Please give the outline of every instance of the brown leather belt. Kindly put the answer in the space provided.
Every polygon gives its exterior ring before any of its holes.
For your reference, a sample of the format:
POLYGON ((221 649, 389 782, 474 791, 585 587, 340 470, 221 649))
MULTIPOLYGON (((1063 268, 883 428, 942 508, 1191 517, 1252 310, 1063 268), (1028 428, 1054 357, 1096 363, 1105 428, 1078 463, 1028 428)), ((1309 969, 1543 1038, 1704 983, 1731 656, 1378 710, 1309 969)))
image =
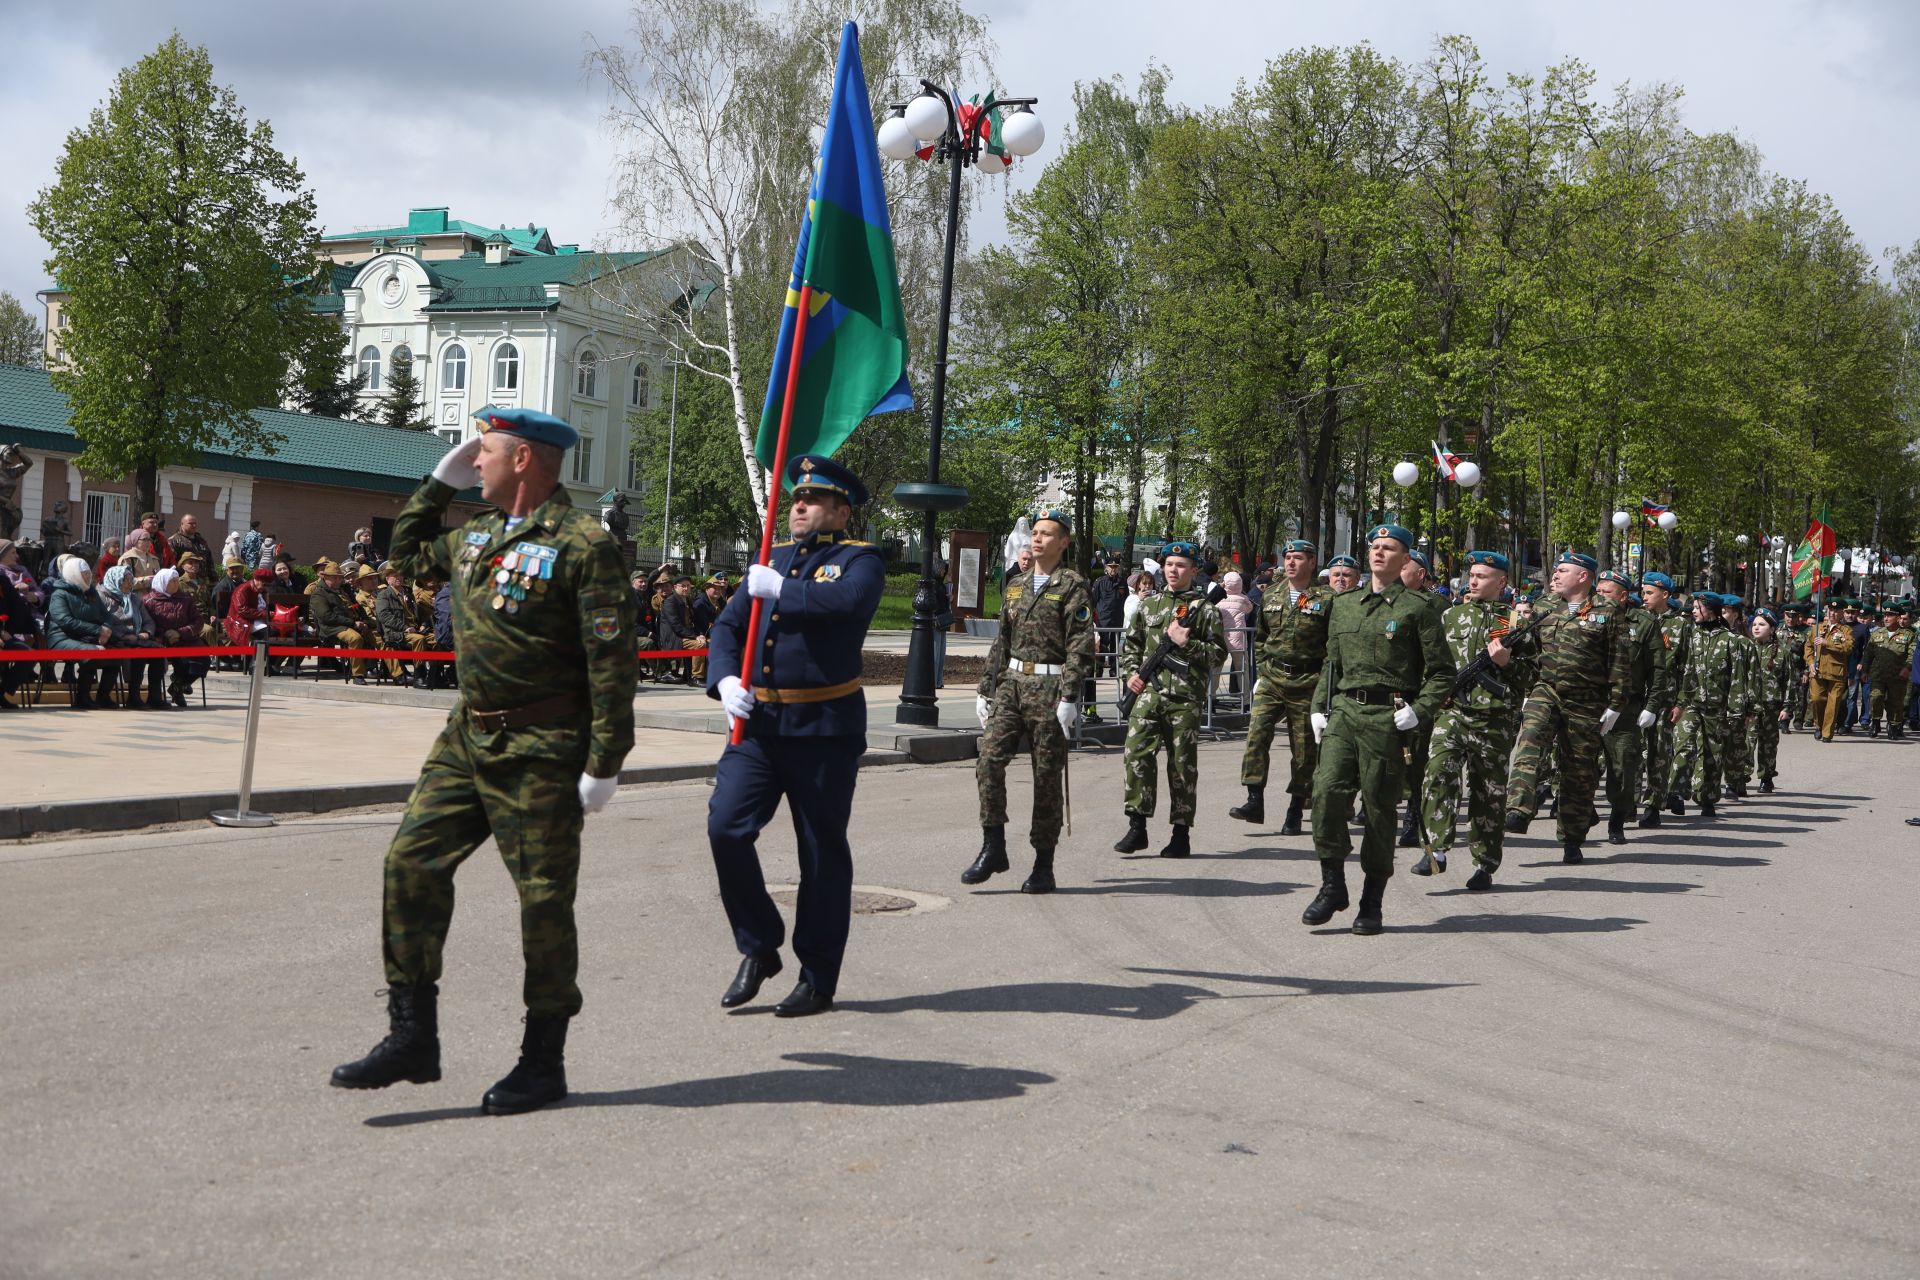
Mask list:
POLYGON ((578 691, 545 699, 516 708, 501 710, 483 710, 469 706, 465 710, 471 723, 481 732, 492 733, 553 721, 585 709, 588 700, 578 691))
POLYGON ((846 696, 861 689, 861 680, 858 677, 832 686, 792 689, 781 689, 753 687, 751 691, 756 700, 773 704, 802 704, 823 702, 846 696))

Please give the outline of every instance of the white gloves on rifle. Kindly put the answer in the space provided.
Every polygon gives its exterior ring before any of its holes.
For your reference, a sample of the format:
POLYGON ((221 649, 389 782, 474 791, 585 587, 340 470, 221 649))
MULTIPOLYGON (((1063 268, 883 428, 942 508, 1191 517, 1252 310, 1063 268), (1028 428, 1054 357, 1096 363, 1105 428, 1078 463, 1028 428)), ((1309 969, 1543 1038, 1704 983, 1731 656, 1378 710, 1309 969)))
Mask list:
POLYGON ((463 491, 479 484, 481 478, 477 462, 484 440, 483 436, 476 435, 445 454, 434 467, 432 473, 433 478, 457 490, 463 491))
POLYGON ((1637 721, 1638 727, 1643 730, 1650 728, 1655 724, 1657 718, 1651 710, 1643 709, 1639 714, 1637 721))
POLYGON ((1059 723, 1064 734, 1071 736, 1080 719, 1080 708, 1076 702, 1062 700, 1056 706, 1056 718, 1059 723))
POLYGON ((975 705, 977 717, 982 728, 986 728, 991 712, 991 706, 987 696, 980 694, 976 694, 976 701, 975 705))
POLYGON ((1610 708, 1605 710, 1600 718, 1599 726, 1602 736, 1609 734, 1619 718, 1619 712, 1610 708))
POLYGON ((1396 708, 1393 718, 1393 723, 1396 729, 1403 732, 1415 729, 1419 722, 1419 717, 1417 712, 1411 704, 1402 704, 1396 708))
POLYGON ((777 600, 784 580, 779 572, 766 565, 756 564, 749 568, 746 583, 749 595, 754 598, 764 600, 777 600))
POLYGON ((1328 726, 1329 719, 1326 714, 1315 712, 1310 714, 1309 720, 1316 745, 1320 743, 1328 726))
POLYGON ((599 778, 583 773, 578 781, 578 789, 583 811, 589 815, 602 810, 615 794, 618 784, 618 777, 599 778))
POLYGON ((743 685, 739 677, 729 675, 720 680, 717 687, 721 704, 730 717, 739 720, 749 719, 756 701, 752 691, 743 685))

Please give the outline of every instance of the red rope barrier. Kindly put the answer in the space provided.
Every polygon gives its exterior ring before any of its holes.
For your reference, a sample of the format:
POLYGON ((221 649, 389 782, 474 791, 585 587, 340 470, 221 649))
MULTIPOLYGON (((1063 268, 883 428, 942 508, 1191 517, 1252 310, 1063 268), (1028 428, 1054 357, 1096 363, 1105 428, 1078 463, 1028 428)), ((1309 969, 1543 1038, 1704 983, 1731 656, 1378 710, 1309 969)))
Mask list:
MULTIPOLYGON (((0 650, 0 661, 96 661, 196 657, 248 657, 255 651, 253 646, 197 646, 175 647, 110 649, 101 648, 0 650)), ((401 659, 452 661, 457 657, 453 651, 429 650, 425 651, 279 645, 270 645, 267 650, 269 657, 341 657, 374 660, 401 659)), ((638 650, 637 655, 642 661, 669 660, 706 656, 708 650, 638 650)))

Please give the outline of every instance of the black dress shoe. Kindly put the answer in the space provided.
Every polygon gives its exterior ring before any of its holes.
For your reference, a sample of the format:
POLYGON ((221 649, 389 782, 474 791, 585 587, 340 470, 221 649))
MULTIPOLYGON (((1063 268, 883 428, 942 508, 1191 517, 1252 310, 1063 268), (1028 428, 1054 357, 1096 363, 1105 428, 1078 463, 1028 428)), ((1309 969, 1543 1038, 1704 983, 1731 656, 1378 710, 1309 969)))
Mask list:
POLYGON ((765 980, 781 972, 783 967, 780 958, 776 955, 770 958, 748 956, 743 959, 732 983, 720 999, 721 1006, 729 1008, 736 1007, 754 999, 765 980))
POLYGON ((804 979, 797 983, 791 994, 774 1007, 774 1016, 785 1018, 808 1016, 828 1011, 832 1008, 832 997, 818 992, 804 979))
POLYGON ((1444 873, 1447 865, 1445 851, 1435 850, 1424 854, 1410 869, 1410 873, 1421 876, 1429 876, 1444 873))

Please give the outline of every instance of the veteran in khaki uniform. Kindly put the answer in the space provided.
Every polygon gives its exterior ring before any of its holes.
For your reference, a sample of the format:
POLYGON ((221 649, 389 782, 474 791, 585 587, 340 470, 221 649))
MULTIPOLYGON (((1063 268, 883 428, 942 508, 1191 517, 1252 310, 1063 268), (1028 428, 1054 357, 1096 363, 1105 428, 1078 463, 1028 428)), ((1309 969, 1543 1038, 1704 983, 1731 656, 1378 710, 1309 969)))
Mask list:
POLYGON ((1056 886, 1053 863, 1064 812, 1064 778, 1072 731, 1080 716, 1078 694, 1093 668, 1095 633, 1090 585, 1082 575, 1060 563, 1071 541, 1071 522, 1065 511, 1049 510, 1033 517, 1030 568, 1006 582, 997 637, 987 658, 975 705, 983 729, 976 768, 983 842, 976 860, 961 875, 962 884, 976 885, 1009 868, 1005 839, 1007 767, 1024 736, 1031 743, 1035 795, 1030 834, 1034 855, 1033 870, 1020 889, 1027 893, 1050 893, 1056 886))
POLYGON ((519 1063, 486 1093, 481 1109, 496 1115, 531 1110, 566 1096, 564 1049, 568 1022, 581 1009, 574 907, 583 817, 608 803, 633 740, 634 619, 618 546, 593 514, 574 508, 559 478, 565 451, 578 437, 565 421, 535 410, 486 408, 475 414, 482 433, 448 453, 400 512, 393 535, 392 561, 403 574, 449 580, 463 694, 431 751, 385 860, 384 952, 391 1033, 364 1058, 335 1069, 333 1084, 357 1089, 440 1079, 436 993, 459 865, 491 834, 518 889, 527 1013, 519 1063), (494 510, 444 532, 442 516, 457 494, 477 484, 494 510))
POLYGON ((1246 802, 1229 810, 1229 817, 1253 823, 1265 822, 1264 793, 1269 774, 1271 745, 1278 726, 1284 719, 1289 742, 1289 804, 1281 830, 1283 835, 1300 835, 1303 807, 1310 801, 1317 750, 1309 722, 1312 696, 1325 657, 1327 620, 1335 590, 1316 583, 1317 548, 1311 541, 1291 540, 1284 547, 1285 582, 1267 591, 1262 600, 1254 641, 1258 675, 1253 696, 1240 782, 1248 788, 1246 802))
POLYGON ((1829 603, 1824 617, 1810 630, 1803 644, 1804 661, 1809 673, 1808 713, 1819 742, 1831 743, 1837 723, 1843 719, 1848 657, 1854 645, 1852 629, 1836 605, 1829 603))

